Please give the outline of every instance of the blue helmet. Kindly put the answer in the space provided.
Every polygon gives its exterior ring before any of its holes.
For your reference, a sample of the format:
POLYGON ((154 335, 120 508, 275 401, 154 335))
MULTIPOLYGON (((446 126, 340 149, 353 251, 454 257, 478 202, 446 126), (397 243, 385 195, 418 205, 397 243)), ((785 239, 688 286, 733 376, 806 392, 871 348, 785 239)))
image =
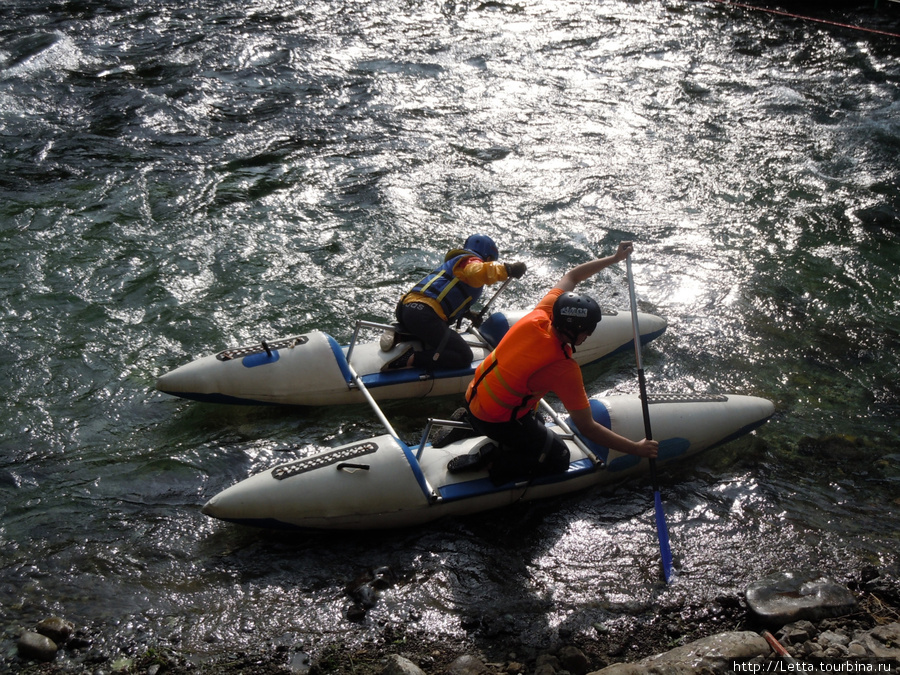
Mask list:
POLYGON ((494 261, 498 259, 499 255, 498 249, 494 241, 488 235, 474 234, 468 237, 464 244, 464 248, 475 253, 486 262, 494 261))

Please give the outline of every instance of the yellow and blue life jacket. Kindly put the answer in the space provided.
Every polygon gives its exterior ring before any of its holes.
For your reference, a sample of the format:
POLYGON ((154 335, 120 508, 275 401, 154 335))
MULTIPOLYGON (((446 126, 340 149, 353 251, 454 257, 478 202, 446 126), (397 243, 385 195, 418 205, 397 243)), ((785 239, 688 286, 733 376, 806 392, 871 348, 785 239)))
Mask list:
MULTIPOLYGON (((461 281, 454 273, 455 266, 464 258, 477 257, 474 253, 466 251, 447 259, 444 263, 427 275, 412 288, 411 292, 422 294, 437 301, 440 305, 448 321, 452 321, 455 317, 480 298, 483 291, 483 287, 473 287, 461 281)), ((463 250, 458 249, 455 253, 463 250)))

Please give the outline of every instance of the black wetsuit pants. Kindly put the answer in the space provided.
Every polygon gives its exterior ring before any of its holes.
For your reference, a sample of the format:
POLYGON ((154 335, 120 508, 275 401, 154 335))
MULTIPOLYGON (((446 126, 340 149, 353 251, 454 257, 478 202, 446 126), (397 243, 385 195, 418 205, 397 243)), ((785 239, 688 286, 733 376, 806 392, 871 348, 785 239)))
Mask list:
POLYGON ((450 370, 470 367, 473 357, 472 350, 461 335, 455 331, 427 304, 418 302, 399 304, 396 315, 403 331, 414 336, 423 342, 425 350, 415 352, 413 366, 427 370, 444 369, 450 370), (438 354, 437 360, 434 354, 438 354))
POLYGON ((569 449, 559 435, 548 429, 537 415, 530 413, 517 420, 499 423, 485 422, 469 412, 468 420, 475 431, 492 439, 498 444, 499 448, 491 470, 491 477, 494 482, 499 484, 515 478, 537 476, 563 472, 568 469, 570 457, 569 449))

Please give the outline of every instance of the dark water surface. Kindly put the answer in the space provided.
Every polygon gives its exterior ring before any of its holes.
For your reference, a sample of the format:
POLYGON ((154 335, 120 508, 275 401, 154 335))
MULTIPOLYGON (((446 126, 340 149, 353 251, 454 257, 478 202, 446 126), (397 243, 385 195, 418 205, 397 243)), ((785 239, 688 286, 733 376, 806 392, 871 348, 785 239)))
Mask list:
MULTIPOLYGON (((900 40, 703 2, 325 2, 17 2, 6 2, 0 22, 0 312, 5 411, 0 427, 0 610, 4 639, 50 613, 87 628, 114 658, 135 645, 172 644, 199 658, 282 638, 314 652, 335 641, 379 640, 393 628, 420 631, 438 640, 476 639, 509 626, 537 646, 566 633, 652 617, 654 607, 698 603, 740 591, 754 578, 789 565, 819 567, 844 580, 864 565, 896 565, 900 526, 898 226, 900 215, 900 40), (355 317, 385 319, 407 284, 474 230, 495 236, 506 259, 525 260, 530 272, 506 292, 501 306, 527 308, 570 267, 633 237, 639 303, 670 321, 668 332, 643 353, 651 391, 740 392, 774 399, 777 415, 756 434, 662 476, 667 515, 679 574, 675 585, 660 587, 652 499, 645 480, 423 529, 367 535, 283 535, 208 520, 198 509, 215 492, 277 461, 381 432, 369 409, 280 410, 192 404, 154 392, 155 377, 196 357, 244 342, 319 328, 347 342, 355 317), (384 565, 398 578, 361 623, 347 621, 348 583, 384 565)), ((629 357, 586 371, 590 393, 637 391, 634 363, 629 357)), ((416 438, 426 415, 448 414, 457 400, 385 405, 400 433, 416 438)), ((585 285, 606 307, 628 308, 623 269, 613 269, 585 285)), ((895 30, 898 12, 861 10, 839 17, 895 30)))

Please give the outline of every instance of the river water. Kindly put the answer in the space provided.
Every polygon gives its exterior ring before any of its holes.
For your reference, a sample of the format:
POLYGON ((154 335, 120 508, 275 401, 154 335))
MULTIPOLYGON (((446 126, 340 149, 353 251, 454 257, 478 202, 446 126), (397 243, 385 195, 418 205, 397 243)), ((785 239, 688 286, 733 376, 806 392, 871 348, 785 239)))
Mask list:
MULTIPOLYGON (((0 292, 5 413, 0 424, 0 612, 6 651, 17 631, 52 613, 67 617, 114 658, 142 645, 172 646, 197 659, 282 639, 314 656, 333 643, 360 644, 404 629, 445 641, 481 640, 510 626, 533 646, 629 621, 651 620, 656 606, 699 605, 785 566, 816 567, 844 581, 865 565, 896 566, 900 527, 898 226, 900 214, 900 39, 717 3, 669 1, 388 2, 381 0, 67 2, 10 0, 0 19, 0 292), (283 409, 205 405, 168 397, 153 390, 158 375, 201 355, 256 339, 321 329, 347 342, 354 318, 384 319, 410 282, 474 230, 493 235, 507 260, 525 260, 530 271, 497 301, 510 309, 530 307, 567 269, 632 238, 639 304, 670 321, 666 334, 643 350, 650 391, 735 392, 771 398, 778 412, 758 433, 661 476, 678 575, 670 586, 660 585, 651 493, 646 480, 419 529, 363 535, 276 534, 213 521, 198 512, 206 498, 278 461, 381 432, 369 408, 283 409), (397 578, 360 622, 346 617, 353 580, 383 566, 397 578)), ((637 391, 634 359, 627 356, 585 372, 592 394, 637 391)), ((416 439, 426 416, 452 412, 456 399, 385 405, 399 432, 416 439)), ((606 306, 628 309, 624 269, 610 269, 584 286, 606 306)), ((898 11, 863 7, 828 18, 896 32, 898 11)))

